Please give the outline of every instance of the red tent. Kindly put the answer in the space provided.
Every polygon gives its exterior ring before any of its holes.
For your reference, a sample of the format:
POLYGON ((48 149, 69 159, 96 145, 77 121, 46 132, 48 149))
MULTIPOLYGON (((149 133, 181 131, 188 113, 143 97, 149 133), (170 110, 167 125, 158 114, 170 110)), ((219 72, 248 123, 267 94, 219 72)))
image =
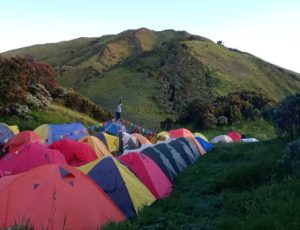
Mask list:
POLYGON ((60 151, 65 157, 66 160, 69 165, 77 167, 88 163, 97 159, 97 156, 93 149, 88 145, 80 142, 77 142, 71 139, 63 139, 53 143, 49 146, 48 147, 52 149, 56 149, 60 151))
POLYGON ((233 131, 227 134, 234 142, 237 142, 241 140, 241 134, 237 133, 239 132, 233 131))
POLYGON ((41 137, 39 135, 32 131, 22 131, 9 140, 2 149, 2 151, 6 151, 12 153, 16 151, 25 144, 32 143, 43 143, 43 141, 41 137))
POLYGON ((133 171, 140 180, 144 183, 157 199, 167 197, 171 192, 173 187, 171 183, 164 173, 156 163, 150 158, 142 153, 130 152, 118 157, 118 160, 123 163, 133 171))
POLYGON ((84 230, 99 229, 105 224, 112 221, 118 222, 125 219, 124 215, 121 212, 105 193, 92 181, 78 170, 72 167, 65 165, 50 164, 41 166, 21 174, 7 177, 1 178, 0 183, 0 229, 10 227, 16 223, 25 223, 28 221, 33 224, 35 230, 46 229, 64 229, 68 230, 79 229, 84 230))
POLYGON ((0 167, 2 170, 4 176, 12 175, 20 173, 36 167, 41 165, 54 163, 67 164, 63 155, 57 150, 50 149, 43 145, 38 143, 30 143, 21 147, 18 151, 6 154, 3 158, 0 159, 0 167))
POLYGON ((188 130, 184 128, 180 128, 178 129, 169 131, 169 133, 173 138, 177 138, 182 137, 190 138, 196 146, 202 156, 203 155, 207 152, 203 149, 203 148, 195 138, 193 134, 194 133, 192 133, 188 130))
POLYGON ((0 178, 3 177, 3 173, 0 167, 0 178))

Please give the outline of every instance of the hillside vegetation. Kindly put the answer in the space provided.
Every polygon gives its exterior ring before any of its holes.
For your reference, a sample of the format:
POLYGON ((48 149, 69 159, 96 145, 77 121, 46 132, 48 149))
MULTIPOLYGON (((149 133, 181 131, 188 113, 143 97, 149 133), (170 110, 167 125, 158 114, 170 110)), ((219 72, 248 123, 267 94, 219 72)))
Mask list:
POLYGON ((10 55, 24 55, 30 58, 48 63, 54 67, 58 75, 58 81, 61 85, 74 88, 97 103, 113 112, 120 96, 123 98, 123 105, 124 117, 148 128, 159 130, 159 123, 168 117, 175 119, 188 102, 196 99, 207 100, 226 95, 232 91, 247 89, 255 90, 266 94, 273 100, 278 101, 287 95, 300 90, 300 75, 264 61, 250 54, 226 47, 215 43, 206 38, 190 34, 184 31, 167 30, 158 32, 143 28, 136 30, 128 30, 116 35, 109 35, 98 38, 80 38, 64 42, 33 46, 7 52, 10 55))

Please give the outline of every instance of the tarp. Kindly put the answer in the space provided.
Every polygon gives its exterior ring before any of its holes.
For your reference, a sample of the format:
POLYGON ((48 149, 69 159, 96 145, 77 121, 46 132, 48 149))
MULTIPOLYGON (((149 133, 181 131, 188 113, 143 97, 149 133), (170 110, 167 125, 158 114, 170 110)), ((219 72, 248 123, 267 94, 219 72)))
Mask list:
POLYGON ((3 146, 6 142, 7 144, 7 141, 11 139, 14 135, 13 131, 5 124, 4 123, 0 123, 0 146, 3 146))
POLYGON ((97 155, 98 158, 101 158, 105 156, 112 156, 110 152, 108 150, 104 143, 96 137, 94 136, 88 136, 81 139, 79 140, 80 142, 88 145, 94 150, 97 155))
POLYGON ((173 188, 172 184, 157 164, 150 158, 142 153, 131 152, 126 154, 119 157, 118 156, 118 160, 123 163, 133 171, 138 178, 143 182, 157 199, 161 199, 169 196, 173 188))
POLYGON ((61 124, 45 124, 38 127, 33 131, 38 134, 44 139, 47 144, 50 144, 56 141, 63 139, 67 139, 78 140, 88 135, 87 129, 85 128, 83 124, 76 122, 77 123, 61 124))
POLYGON ((63 164, 67 164, 65 159, 61 152, 57 150, 49 149, 45 145, 38 143, 31 143, 22 146, 18 151, 6 154, 3 158, 0 159, 0 168, 2 169, 5 176, 18 174, 24 172, 41 165, 55 163, 63 164))
POLYGON ((10 227, 16 223, 25 223, 28 221, 33 224, 35 230, 53 229, 64 229, 68 230, 75 229, 88 230, 95 229, 99 229, 109 222, 118 222, 126 219, 122 213, 103 191, 92 181, 75 168, 65 165, 50 164, 38 167, 24 173, 17 175, 1 178, 0 183, 0 202, 1 206, 0 211, 0 229, 6 227, 10 227))
POLYGON ((155 201, 155 198, 151 192, 145 186, 127 167, 123 165, 115 159, 111 157, 106 157, 102 159, 94 161, 87 165, 80 167, 79 169, 86 174, 96 182, 107 194, 115 203, 126 216, 130 219, 134 218, 143 206, 149 205, 155 201))
POLYGON ((57 141, 48 146, 49 148, 58 150, 64 155, 66 160, 69 165, 77 167, 86 164, 95 160, 98 158, 96 154, 92 148, 88 145, 80 142, 77 142, 71 139, 64 139, 57 141))
POLYGON ((166 156, 164 156, 161 152, 157 150, 152 146, 153 147, 148 147, 144 149, 141 150, 141 152, 151 158, 161 169, 171 182, 174 183, 175 178, 177 175, 178 174, 166 156))

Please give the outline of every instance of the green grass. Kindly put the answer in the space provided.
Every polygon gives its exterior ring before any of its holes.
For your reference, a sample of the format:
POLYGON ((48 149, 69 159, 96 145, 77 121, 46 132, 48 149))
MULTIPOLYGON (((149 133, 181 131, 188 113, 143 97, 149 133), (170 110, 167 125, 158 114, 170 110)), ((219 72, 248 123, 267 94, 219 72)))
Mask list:
POLYGON ((281 156, 281 152, 286 144, 276 139, 259 143, 245 144, 234 144, 218 146, 211 152, 199 159, 196 164, 188 168, 177 178, 173 192, 169 198, 155 202, 151 207, 146 207, 134 221, 126 221, 119 224, 110 224, 104 229, 108 230, 121 229, 296 229, 300 229, 300 181, 298 177, 285 177, 280 180, 273 179, 276 168, 276 162, 281 156))
POLYGON ((21 131, 26 130, 33 130, 38 126, 42 124, 58 124, 74 122, 80 122, 87 126, 95 124, 100 122, 97 121, 84 114, 74 111, 60 105, 56 104, 51 104, 50 108, 45 111, 33 111, 29 117, 23 118, 14 116, 6 117, 1 117, 0 122, 5 123, 9 125, 17 125, 21 131))

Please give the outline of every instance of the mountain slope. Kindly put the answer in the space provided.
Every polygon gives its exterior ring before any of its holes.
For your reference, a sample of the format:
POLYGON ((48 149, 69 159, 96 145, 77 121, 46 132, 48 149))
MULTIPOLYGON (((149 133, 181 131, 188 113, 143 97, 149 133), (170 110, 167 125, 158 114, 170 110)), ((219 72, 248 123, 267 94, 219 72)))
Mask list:
POLYGON ((109 35, 98 38, 83 38, 57 43, 42 45, 37 45, 7 52, 11 55, 24 55, 51 64, 58 73, 58 82, 65 86, 72 87, 89 97, 97 103, 113 111, 119 97, 122 96, 124 103, 124 118, 129 118, 143 126, 158 129, 159 122, 167 117, 174 117, 190 101, 195 98, 207 100, 214 98, 219 95, 225 95, 235 90, 248 89, 253 89, 264 92, 277 101, 290 94, 300 90, 300 75, 266 62, 250 54, 216 44, 208 39, 181 31, 167 30, 158 32, 143 28, 136 30, 128 30, 116 35, 109 35))

